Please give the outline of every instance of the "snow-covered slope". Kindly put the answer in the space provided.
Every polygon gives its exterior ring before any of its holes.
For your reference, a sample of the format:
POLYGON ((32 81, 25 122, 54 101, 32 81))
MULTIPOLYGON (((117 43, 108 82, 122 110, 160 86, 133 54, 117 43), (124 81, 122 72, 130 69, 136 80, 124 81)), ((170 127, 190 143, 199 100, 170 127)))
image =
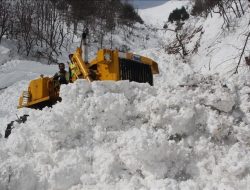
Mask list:
MULTIPOLYGON (((235 70, 236 65, 237 65, 246 40, 247 35, 250 31, 250 27, 249 22, 250 15, 249 11, 240 18, 236 18, 232 19, 232 26, 229 32, 226 28, 222 29, 223 21, 219 14, 215 14, 207 19, 197 24, 202 25, 204 33, 200 42, 201 46, 198 51, 191 59, 191 61, 196 71, 200 71, 204 73, 219 73, 225 76, 231 75, 235 70)), ((241 64, 239 69, 243 72, 248 71, 248 67, 245 63, 245 56, 250 56, 250 43, 247 43, 246 49, 241 60, 241 64)), ((245 10, 249 10, 249 6, 248 9, 245 10)))
MULTIPOLYGON (((186 33, 178 33, 188 36, 186 40, 186 49, 189 54, 186 58, 186 60, 190 65, 194 71, 205 74, 210 74, 219 73, 222 77, 227 77, 233 74, 237 65, 248 34, 250 30, 250 19, 249 2, 245 1, 242 1, 245 14, 238 18, 236 18, 232 10, 230 9, 227 14, 230 21, 230 25, 227 29, 225 22, 220 14, 212 13, 207 18, 203 18, 190 16, 190 19, 184 22, 183 29, 186 29, 186 33), (195 46, 199 47, 197 52, 193 53, 195 46)), ((176 34, 172 31, 176 28, 175 24, 168 23, 168 29, 163 29, 164 24, 167 22, 169 14, 175 9, 184 6, 190 11, 190 5, 193 4, 189 1, 183 1, 173 0, 167 2, 163 5, 139 11, 142 17, 150 27, 154 27, 158 28, 159 40, 159 47, 166 49, 173 41, 176 41, 176 34)), ((241 72, 248 72, 249 68, 245 63, 244 57, 250 55, 250 43, 247 43, 245 52, 241 60, 240 68, 241 72)))
MULTIPOLYGON (((136 52, 150 57, 159 63, 160 74, 154 77, 154 87, 144 84, 130 83, 126 81, 114 82, 110 81, 89 83, 83 79, 71 84, 62 86, 61 93, 62 101, 51 108, 40 110, 23 109, 16 110, 17 101, 21 91, 26 88, 30 79, 42 74, 52 75, 56 70, 55 66, 43 65, 37 62, 14 60, 7 62, 0 66, 1 87, 5 87, 0 92, 0 117, 1 121, 0 132, 3 135, 7 123, 18 115, 29 114, 28 121, 24 124, 15 124, 15 128, 8 139, 0 138, 0 190, 30 190, 37 189, 41 190, 116 189, 219 189, 243 189, 248 190, 250 186, 250 143, 249 112, 250 76, 246 71, 228 78, 218 74, 209 75, 208 71, 198 72, 200 68, 206 66, 206 54, 214 47, 218 48, 211 55, 216 64, 216 55, 223 58, 234 53, 233 48, 224 53, 220 48, 224 46, 229 38, 239 47, 243 43, 236 40, 240 30, 244 31, 242 25, 235 30, 218 37, 220 18, 215 16, 206 20, 192 18, 188 23, 203 26, 204 32, 201 45, 197 54, 191 55, 184 61, 177 55, 168 55, 160 43, 171 38, 171 33, 159 31, 150 35, 144 50, 135 50, 136 52), (213 39, 218 39, 217 44, 207 47, 213 39), (212 25, 212 20, 217 22, 212 25), (158 41, 160 46, 155 46, 158 41), (155 39, 159 34, 160 38, 155 39)), ((166 9, 167 3, 159 7, 139 12, 145 17, 159 12, 159 18, 165 21, 160 15, 160 10, 166 9)), ((171 7, 179 6, 187 1, 170 1, 171 7)), ((244 25, 247 17, 239 20, 239 24, 244 25)), ((135 45, 143 43, 134 41, 135 45)), ((139 31, 143 34, 149 31, 139 31)), ((218 73, 224 73, 221 68, 218 73)))
POLYGON ((164 24, 168 19, 169 14, 175 9, 177 8, 181 8, 182 6, 186 7, 189 3, 190 5, 190 1, 180 1, 174 0, 176 1, 168 1, 161 5, 154 7, 146 9, 142 9, 138 11, 143 20, 148 24, 158 27, 162 28, 164 24))

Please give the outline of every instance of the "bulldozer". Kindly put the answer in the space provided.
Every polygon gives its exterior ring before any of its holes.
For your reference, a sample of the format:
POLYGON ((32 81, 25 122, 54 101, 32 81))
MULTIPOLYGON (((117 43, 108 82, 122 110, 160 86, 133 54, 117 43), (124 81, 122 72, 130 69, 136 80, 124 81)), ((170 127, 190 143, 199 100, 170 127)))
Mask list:
MULTIPOLYGON (((78 47, 74 53, 69 55, 70 60, 69 67, 70 78, 70 82, 73 82, 79 79, 85 79, 89 81, 89 82, 96 81, 112 80, 113 81, 126 80, 133 81, 141 83, 148 83, 153 86, 153 74, 159 74, 158 65, 156 62, 149 58, 131 53, 125 52, 121 52, 117 50, 106 49, 102 49, 98 50, 96 56, 93 60, 89 62, 88 59, 87 36, 88 32, 83 32, 80 47, 78 47)), ((45 76, 41 75, 40 77, 31 81, 30 82, 27 90, 23 91, 22 94, 19 98, 19 103, 18 108, 24 108, 24 107, 37 109, 41 109, 47 106, 50 107, 56 103, 56 102, 61 101, 60 93, 60 83, 52 77, 45 76)), ((12 133, 11 132, 14 127, 15 123, 22 123, 26 122, 29 115, 22 115, 24 116, 18 117, 15 121, 11 121, 7 126, 5 133, 5 139, 12 133)))
MULTIPOLYGON (((102 49, 98 50, 96 56, 92 61, 88 62, 88 57, 87 32, 83 32, 80 47, 78 47, 74 53, 69 55, 70 60, 69 67, 71 82, 73 82, 79 79, 85 79, 90 82, 95 81, 114 80, 112 81, 126 80, 133 81, 141 83, 148 83, 153 86, 153 74, 159 74, 158 65, 156 62, 149 58, 131 53, 125 52, 121 52, 117 50, 106 49, 102 49)), ((60 86, 57 81, 54 80, 53 77, 45 77, 41 74, 40 78, 31 81, 29 84, 28 90, 22 92, 22 94, 19 99, 19 103, 18 108, 28 107, 29 108, 41 108, 52 105, 61 100, 60 95, 59 97, 60 86)))

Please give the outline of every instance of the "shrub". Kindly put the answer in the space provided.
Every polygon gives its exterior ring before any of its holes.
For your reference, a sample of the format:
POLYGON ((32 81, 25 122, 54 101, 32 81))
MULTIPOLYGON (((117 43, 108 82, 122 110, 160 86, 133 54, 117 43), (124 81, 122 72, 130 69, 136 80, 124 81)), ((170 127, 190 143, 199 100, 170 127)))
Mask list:
POLYGON ((168 21, 169 22, 173 23, 175 21, 181 21, 181 20, 183 21, 188 19, 189 17, 189 15, 186 10, 185 7, 180 8, 182 9, 176 9, 171 12, 169 16, 168 21))

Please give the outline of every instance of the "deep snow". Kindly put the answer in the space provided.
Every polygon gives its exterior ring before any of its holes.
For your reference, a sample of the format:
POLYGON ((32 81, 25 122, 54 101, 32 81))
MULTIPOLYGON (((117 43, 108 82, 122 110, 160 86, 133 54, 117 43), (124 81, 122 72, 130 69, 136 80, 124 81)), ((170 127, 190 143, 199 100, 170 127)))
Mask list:
MULTIPOLYGON (((206 20, 196 20, 192 19, 187 23, 203 26, 204 32, 201 44, 197 54, 191 55, 185 63, 177 55, 168 55, 160 45, 156 46, 156 41, 163 42, 170 40, 172 36, 171 32, 160 31, 150 35, 147 45, 133 51, 152 58, 159 63, 160 74, 155 76, 154 87, 148 85, 125 81, 114 82, 110 81, 89 83, 84 80, 79 80, 72 84, 62 86, 61 91, 62 102, 58 103, 52 108, 37 110, 26 109, 16 110, 19 94, 26 88, 30 79, 37 77, 41 74, 51 75, 57 70, 56 66, 49 66, 34 61, 12 60, 8 55, 9 49, 3 46, 1 51, 7 58, 0 67, 0 84, 2 89, 0 93, 0 117, 1 121, 0 132, 3 136, 6 123, 25 113, 30 115, 26 124, 16 124, 12 133, 8 139, 0 138, 0 190, 18 189, 22 190, 45 189, 57 190, 68 189, 74 190, 81 189, 208 189, 250 189, 250 112, 250 74, 242 71, 247 68, 242 61, 240 74, 229 77, 225 75, 224 67, 213 69, 219 60, 224 61, 228 56, 240 53, 233 48, 227 49, 226 54, 223 50, 230 38, 235 47, 241 47, 244 35, 238 35, 248 29, 246 25, 249 17, 249 12, 239 22, 239 26, 232 32, 226 33, 219 37, 221 20, 215 16, 206 20), (213 40, 217 40, 215 44, 210 47, 213 40), (207 69, 209 62, 211 70, 207 69), (157 35, 160 39, 153 39, 157 35), (211 57, 211 62, 206 61, 211 57)), ((186 1, 170 1, 159 7, 158 11, 172 7, 179 6, 181 2, 186 5, 186 1)), ((143 18, 154 15, 157 7, 140 12, 143 18)), ((165 23, 163 17, 161 22, 147 23, 159 28, 165 23)))

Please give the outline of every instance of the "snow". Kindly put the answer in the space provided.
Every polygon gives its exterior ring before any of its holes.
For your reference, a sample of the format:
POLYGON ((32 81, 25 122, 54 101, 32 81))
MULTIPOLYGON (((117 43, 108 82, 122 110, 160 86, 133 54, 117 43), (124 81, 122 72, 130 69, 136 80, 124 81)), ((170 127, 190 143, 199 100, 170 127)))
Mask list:
MULTIPOLYGON (((238 19, 235 20, 235 26, 233 26, 233 32, 230 32, 225 29, 223 31, 222 28, 223 20, 218 18, 219 15, 214 14, 212 18, 210 17, 204 21, 203 26, 204 33, 202 39, 200 43, 203 44, 196 55, 192 57, 192 62, 197 63, 195 70, 199 69, 202 73, 207 73, 209 69, 208 66, 209 64, 210 66, 211 73, 221 73, 224 75, 231 75, 238 61, 239 57, 240 50, 243 48, 244 42, 246 38, 246 34, 250 27, 247 23, 249 22, 249 14, 244 15, 240 20, 238 19)), ((247 49, 245 56, 248 56, 249 52, 249 45, 247 49)), ((247 69, 244 66, 243 70, 247 69)))
POLYGON ((2 88, 10 86, 13 84, 17 81, 22 80, 30 80, 35 78, 43 74, 52 75, 57 71, 57 70, 56 66, 52 66, 48 71, 48 66, 42 64, 38 62, 31 61, 15 60, 10 60, 12 61, 5 62, 5 63, 0 69, 0 81, 4 81, 1 85, 0 83, 0 88, 2 88))
MULTIPOLYGON (((90 84, 84 80, 79 80, 75 83, 62 87, 61 94, 63 101, 57 104, 52 108, 46 108, 42 110, 25 110, 30 116, 27 123, 17 126, 7 141, 1 141, 1 166, 0 175, 3 180, 0 187, 4 189, 7 184, 10 189, 31 189, 35 186, 39 189, 125 189, 137 188, 162 189, 182 187, 210 188, 210 181, 216 186, 224 185, 229 188, 237 182, 243 187, 247 187, 249 163, 249 153, 248 142, 237 132, 238 128, 234 126, 238 121, 238 117, 232 115, 232 106, 235 106, 235 89, 222 87, 221 83, 213 78, 205 78, 198 76, 193 83, 199 85, 193 88, 189 86, 164 89, 164 87, 158 89, 145 84, 130 83, 126 81, 115 82, 94 82, 90 84), (11 170, 13 178, 7 183, 11 170), (180 134, 179 138, 173 135, 180 134), (234 183, 229 179, 235 179, 234 183), (31 179, 28 184, 27 179, 31 179)), ((248 130, 248 121, 240 121, 242 130, 248 130)), ((244 101, 239 106, 245 107, 244 101)))
POLYGON ((154 26, 158 26, 162 27, 164 24, 168 19, 169 15, 173 10, 177 8, 181 8, 182 6, 186 7, 189 3, 190 5, 190 1, 168 1, 161 5, 145 9, 139 9, 139 11, 138 11, 143 20, 147 22, 147 24, 153 25, 154 26))
MULTIPOLYGON (((144 47, 142 41, 135 41, 134 52, 153 58, 159 65, 160 74, 154 77, 154 86, 125 81, 97 81, 89 83, 85 80, 77 80, 74 84, 62 85, 60 93, 63 100, 50 108, 46 107, 42 110, 16 109, 18 98, 22 90, 26 89, 30 80, 38 77, 42 74, 52 76, 58 69, 55 65, 47 65, 33 61, 14 59, 10 56, 8 47, 0 47, 0 54, 6 55, 7 59, 1 57, 0 74, 0 125, 0 190, 18 190, 49 189, 53 190, 108 189, 191 189, 241 189, 246 190, 250 188, 250 105, 249 101, 250 85, 250 76, 248 72, 243 72, 246 67, 242 66, 238 75, 225 75, 226 68, 217 64, 239 53, 233 48, 222 49, 230 43, 237 47, 241 47, 244 40, 243 32, 247 30, 247 24, 249 13, 242 17, 234 31, 221 33, 221 19, 215 15, 211 18, 197 20, 192 17, 188 24, 198 27, 202 25, 204 31, 198 53, 194 54, 184 61, 177 55, 168 55, 160 44, 171 37, 171 33, 161 31, 150 33, 150 31, 140 31, 142 35, 151 34, 144 47), (15 124, 15 128, 7 140, 3 138, 6 124, 24 114, 29 114, 27 122, 23 124, 15 124), (210 61, 211 71, 207 68, 210 61)), ((154 14, 159 18, 154 27, 161 27, 166 16, 162 10, 169 10, 180 5, 187 5, 187 1, 170 1, 161 6, 139 11, 145 19, 154 14)), ((147 20, 148 24, 152 24, 153 18, 147 20)), ((228 64, 236 64, 232 61, 228 64)), ((191 41, 190 46, 195 42, 191 41)))
POLYGON ((10 53, 10 50, 9 49, 2 46, 0 46, 0 57, 1 55, 0 64, 1 65, 6 62, 8 61, 10 53))

